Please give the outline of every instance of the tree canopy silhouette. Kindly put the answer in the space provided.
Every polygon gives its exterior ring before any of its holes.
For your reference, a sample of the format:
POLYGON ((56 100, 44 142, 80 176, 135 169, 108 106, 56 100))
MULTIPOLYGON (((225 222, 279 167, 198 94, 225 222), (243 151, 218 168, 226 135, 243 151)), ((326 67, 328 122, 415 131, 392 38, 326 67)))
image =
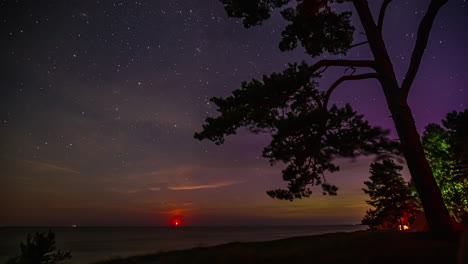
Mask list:
POLYGON ((367 188, 363 189, 364 193, 370 196, 370 200, 365 201, 374 208, 367 211, 365 216, 362 221, 362 224, 367 225, 372 229, 382 226, 389 228, 399 228, 403 229, 403 225, 410 226, 409 218, 418 212, 416 200, 417 198, 412 195, 411 189, 399 172, 404 168, 389 159, 385 159, 380 162, 375 162, 370 165, 370 170, 371 176, 369 177, 370 181, 363 182, 367 188))
POLYGON ((278 161, 285 162, 287 166, 283 171, 283 179, 289 182, 287 191, 281 189, 268 191, 269 195, 275 198, 292 200, 296 198, 308 197, 312 192, 308 186, 315 185, 321 185, 324 193, 335 195, 338 187, 325 182, 324 171, 334 172, 340 168, 332 162, 334 157, 353 157, 364 154, 377 154, 381 156, 395 152, 398 144, 386 138, 388 131, 370 125, 347 104, 343 107, 338 107, 334 105, 328 109, 327 105, 329 96, 316 89, 317 83, 309 81, 309 67, 304 64, 292 64, 285 72, 264 77, 262 81, 254 80, 248 83, 243 83, 241 89, 234 91, 233 95, 225 99, 219 98, 212 98, 221 115, 215 118, 208 118, 203 131, 194 136, 199 139, 209 139, 218 144, 224 143, 224 136, 234 134, 239 127, 246 127, 254 133, 263 132, 272 133, 273 139, 268 147, 264 149, 263 156, 270 159, 272 164, 278 161))
POLYGON ((291 50, 301 45, 312 58, 327 53, 334 55, 346 55, 351 48, 367 44, 373 57, 366 60, 320 60, 313 64, 290 64, 284 72, 265 76, 261 79, 243 83, 241 88, 233 92, 232 97, 211 99, 218 107, 221 116, 207 119, 202 132, 195 134, 195 138, 212 140, 220 144, 225 136, 234 134, 239 127, 246 127, 253 132, 270 132, 273 136, 273 141, 262 153, 273 161, 287 162, 288 166, 283 172, 283 178, 289 182, 288 190, 269 191, 270 196, 286 199, 300 198, 311 194, 308 185, 321 184, 326 193, 334 194, 337 188, 323 181, 323 172, 338 170, 332 162, 333 157, 375 153, 382 154, 384 150, 393 150, 382 129, 371 126, 349 107, 329 106, 329 98, 340 84, 347 81, 367 79, 376 79, 382 88, 399 136, 402 151, 432 230, 442 234, 450 233, 452 229, 448 212, 423 150, 407 98, 419 68, 435 17, 447 0, 431 0, 418 29, 417 37, 407 72, 400 86, 383 39, 383 29, 386 10, 392 0, 383 0, 376 22, 366 0, 220 0, 229 16, 241 18, 245 27, 260 25, 276 9, 281 9, 280 14, 289 23, 283 31, 279 47, 283 51, 291 50), (317 81, 325 72, 328 67, 348 67, 352 73, 341 76, 323 92, 316 89, 317 81), (351 23, 351 11, 336 12, 347 7, 332 9, 331 4, 352 3, 365 32, 365 41, 353 44, 355 28, 351 23))

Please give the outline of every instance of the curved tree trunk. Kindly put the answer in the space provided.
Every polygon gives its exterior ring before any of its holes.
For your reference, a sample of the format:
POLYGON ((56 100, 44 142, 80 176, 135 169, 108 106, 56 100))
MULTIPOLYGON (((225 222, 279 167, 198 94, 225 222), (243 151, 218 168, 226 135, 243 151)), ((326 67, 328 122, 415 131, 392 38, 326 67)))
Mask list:
MULTIPOLYGON (((442 198, 440 190, 436 182, 429 164, 425 156, 421 141, 420 135, 417 131, 412 113, 407 101, 407 92, 399 87, 392 63, 382 36, 381 30, 375 23, 368 5, 367 0, 354 0, 353 2, 367 36, 370 48, 375 60, 375 66, 382 87, 400 139, 401 146, 403 154, 422 203, 429 226, 434 233, 442 235, 451 234, 453 231, 450 216, 442 198)), ((435 4, 437 8, 430 9, 433 16, 435 17, 436 12, 446 1, 432 1, 430 5, 435 4)), ((424 53, 425 45, 414 47, 421 56, 424 53)))
POLYGON ((442 235, 452 233, 452 226, 449 214, 442 197, 441 192, 436 182, 429 164, 425 156, 420 137, 415 125, 414 119, 405 97, 401 95, 386 94, 388 105, 392 115, 399 137, 403 154, 422 203, 426 217, 431 229, 434 233, 442 235))

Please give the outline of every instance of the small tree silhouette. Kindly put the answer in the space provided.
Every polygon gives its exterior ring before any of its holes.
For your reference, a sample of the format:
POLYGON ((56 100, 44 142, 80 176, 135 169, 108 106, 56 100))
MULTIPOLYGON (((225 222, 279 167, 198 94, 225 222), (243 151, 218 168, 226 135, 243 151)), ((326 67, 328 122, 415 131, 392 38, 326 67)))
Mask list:
POLYGON ((56 249, 55 242, 55 234, 50 230, 46 233, 41 233, 37 232, 34 235, 28 234, 26 242, 20 244, 20 254, 8 260, 5 264, 53 264, 66 263, 66 261, 72 257, 70 252, 63 252, 56 249))
POLYGON ((399 226, 402 227, 405 225, 409 226, 409 219, 419 211, 416 206, 415 198, 412 194, 409 186, 399 172, 404 168, 388 159, 385 159, 380 162, 375 162, 370 165, 370 181, 363 182, 368 188, 363 190, 370 198, 367 203, 375 208, 367 211, 362 223, 372 229, 375 229, 380 227, 393 229, 399 226))

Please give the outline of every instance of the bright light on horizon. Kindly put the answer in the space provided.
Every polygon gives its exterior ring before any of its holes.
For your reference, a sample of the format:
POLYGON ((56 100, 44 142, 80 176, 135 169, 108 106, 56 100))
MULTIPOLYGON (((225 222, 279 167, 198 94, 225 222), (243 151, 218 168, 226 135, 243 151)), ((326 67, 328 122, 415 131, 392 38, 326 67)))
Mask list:
POLYGON ((171 225, 175 227, 182 226, 182 222, 181 218, 177 217, 176 217, 172 219, 172 221, 171 225))

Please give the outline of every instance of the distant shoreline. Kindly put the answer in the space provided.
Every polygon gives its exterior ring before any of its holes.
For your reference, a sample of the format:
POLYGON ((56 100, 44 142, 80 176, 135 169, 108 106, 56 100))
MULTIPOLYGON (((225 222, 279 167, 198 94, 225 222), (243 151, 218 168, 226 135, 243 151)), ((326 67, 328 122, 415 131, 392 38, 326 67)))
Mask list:
POLYGON ((209 247, 200 247, 184 250, 179 250, 100 261, 92 264, 125 264, 129 263, 138 264, 173 263, 300 263, 400 263, 455 263, 458 249, 458 239, 442 240, 431 238, 428 233, 414 233, 393 231, 389 232, 367 231, 357 231, 348 233, 344 232, 336 233, 330 233, 312 236, 296 237, 270 241, 258 242, 230 243, 209 247))
MULTIPOLYGON (((52 231, 55 233, 57 248, 71 252, 73 256, 72 263, 81 264, 116 257, 123 257, 147 254, 158 252, 188 249, 203 246, 211 246, 235 242, 269 241, 291 237, 306 236, 329 233, 344 232, 351 232, 366 229, 363 225, 309 225, 307 226, 221 226, 202 227, 198 226, 170 227, 141 227, 98 227, 94 226, 88 227, 51 227, 52 231)), ((50 227, 12 227, 8 228, 0 228, 0 264, 7 260, 6 259, 18 253, 20 243, 25 241, 27 235, 39 232, 47 232, 50 227)))
MULTIPOLYGON (((177 228, 220 228, 241 227, 239 228, 246 227, 268 227, 266 228, 275 227, 322 227, 345 226, 366 226, 361 224, 312 224, 308 225, 199 225, 201 226, 195 225, 187 225, 176 227, 177 228)), ((169 225, 159 226, 141 226, 121 225, 123 226, 118 225, 112 226, 114 225, 101 226, 95 225, 97 226, 91 225, 78 225, 74 227, 71 225, 64 226, 66 225, 54 226, 41 225, 39 226, 0 226, 0 228, 155 228, 174 227, 169 225)))

